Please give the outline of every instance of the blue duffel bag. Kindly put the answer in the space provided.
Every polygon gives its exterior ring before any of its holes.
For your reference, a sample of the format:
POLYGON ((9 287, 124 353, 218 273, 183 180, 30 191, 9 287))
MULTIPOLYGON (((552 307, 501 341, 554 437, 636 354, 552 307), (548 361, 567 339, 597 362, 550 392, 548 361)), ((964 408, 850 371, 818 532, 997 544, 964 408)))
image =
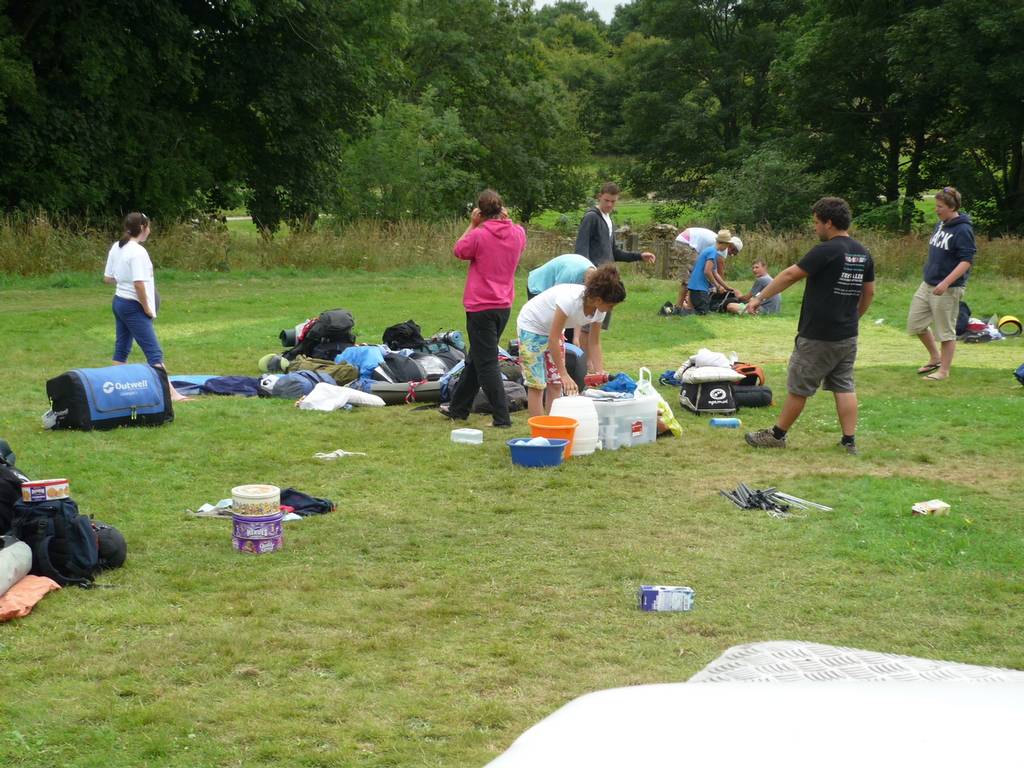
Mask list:
POLYGON ((156 426, 174 419, 168 379, 165 370, 144 364, 127 364, 100 368, 82 368, 69 371, 47 381, 46 388, 51 404, 55 429, 110 429, 120 426, 156 426))

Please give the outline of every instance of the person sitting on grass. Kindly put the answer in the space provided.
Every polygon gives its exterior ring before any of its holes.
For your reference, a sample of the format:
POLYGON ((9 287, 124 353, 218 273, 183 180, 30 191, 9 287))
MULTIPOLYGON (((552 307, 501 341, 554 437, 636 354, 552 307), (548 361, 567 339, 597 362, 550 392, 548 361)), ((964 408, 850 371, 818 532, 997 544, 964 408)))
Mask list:
MULTIPOLYGON (((737 301, 727 303, 724 307, 726 312, 734 314, 742 314, 745 310, 746 304, 753 297, 759 294, 773 279, 769 273, 766 262, 762 259, 758 259, 753 262, 752 269, 755 279, 749 292, 739 297, 737 301)), ((777 314, 781 308, 781 294, 776 294, 762 303, 759 309, 759 314, 777 314)))
POLYGON ((555 285, 526 303, 520 311, 517 321, 521 363, 528 392, 528 411, 530 416, 544 415, 554 399, 562 395, 578 395, 578 387, 566 369, 563 333, 566 329, 591 325, 588 351, 595 372, 604 373, 603 358, 600 342, 601 324, 609 310, 625 300, 626 292, 617 268, 612 264, 607 264, 587 273, 584 285, 572 284, 555 285))

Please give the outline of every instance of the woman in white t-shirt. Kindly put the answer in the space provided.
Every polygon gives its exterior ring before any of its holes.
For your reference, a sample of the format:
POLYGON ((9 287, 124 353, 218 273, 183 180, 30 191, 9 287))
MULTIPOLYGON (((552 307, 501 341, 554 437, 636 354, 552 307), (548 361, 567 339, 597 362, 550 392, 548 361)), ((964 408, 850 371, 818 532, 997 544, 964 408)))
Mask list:
MULTIPOLYGON (((144 213, 134 212, 124 217, 122 238, 110 247, 104 272, 104 283, 117 285, 111 306, 115 319, 115 343, 113 357, 114 364, 126 364, 134 340, 140 346, 150 366, 165 368, 163 352, 155 333, 153 322, 156 316, 158 303, 152 261, 143 245, 150 233, 150 221, 144 213)), ((179 394, 172 385, 170 390, 173 401, 190 399, 179 394)))
POLYGON ((548 409, 552 401, 563 393, 574 396, 579 388, 566 370, 563 331, 568 328, 579 328, 589 324, 591 329, 587 352, 589 366, 596 372, 604 372, 600 339, 601 323, 609 309, 625 300, 626 293, 617 268, 611 263, 587 273, 584 285, 572 284, 555 285, 532 299, 520 310, 517 323, 521 364, 528 393, 529 416, 544 415, 546 399, 548 409))

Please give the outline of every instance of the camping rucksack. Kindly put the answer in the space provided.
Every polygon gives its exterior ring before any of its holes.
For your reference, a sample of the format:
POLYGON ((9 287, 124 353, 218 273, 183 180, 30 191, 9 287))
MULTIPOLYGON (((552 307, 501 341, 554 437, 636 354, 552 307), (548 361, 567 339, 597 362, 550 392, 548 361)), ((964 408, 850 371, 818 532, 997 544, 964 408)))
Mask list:
MULTIPOLYGON (((509 412, 517 412, 526 408, 528 399, 527 392, 523 384, 509 380, 502 380, 509 412)), ((470 411, 474 413, 489 414, 493 413, 493 408, 484 390, 480 388, 477 392, 472 403, 470 411)))
POLYGON ((390 326, 383 333, 382 339, 384 344, 393 350, 408 349, 423 351, 427 350, 427 343, 422 335, 420 327, 413 319, 390 326))
POLYGON ((167 374, 163 368, 137 363, 96 368, 80 368, 69 371, 46 381, 46 391, 51 404, 55 429, 103 430, 123 426, 157 426, 173 420, 174 416, 167 374))
POLYGON ((1022 364, 1015 370, 1014 375, 1020 384, 1024 385, 1024 364, 1022 364))
POLYGON ((70 584, 89 587, 99 567, 99 556, 97 535, 88 517, 79 513, 76 503, 69 498, 35 502, 18 501, 14 504, 12 533, 32 549, 33 557, 32 574, 51 578, 62 586, 70 584))
POLYGON ((959 305, 957 318, 955 326, 955 332, 957 336, 961 336, 967 332, 971 316, 971 311, 968 305, 964 301, 960 301, 959 305))
POLYGON ((732 382, 704 382, 702 383, 684 383, 681 388, 679 398, 680 405, 695 414, 734 414, 737 409, 732 382))
POLYGON ((293 360, 302 355, 319 359, 333 360, 336 356, 355 343, 354 318, 348 309, 333 309, 322 312, 308 327, 305 333, 294 347, 283 353, 283 357, 293 360))
POLYGON ((711 294, 709 305, 709 312, 727 312, 726 308, 728 304, 738 301, 738 294, 733 290, 711 294))

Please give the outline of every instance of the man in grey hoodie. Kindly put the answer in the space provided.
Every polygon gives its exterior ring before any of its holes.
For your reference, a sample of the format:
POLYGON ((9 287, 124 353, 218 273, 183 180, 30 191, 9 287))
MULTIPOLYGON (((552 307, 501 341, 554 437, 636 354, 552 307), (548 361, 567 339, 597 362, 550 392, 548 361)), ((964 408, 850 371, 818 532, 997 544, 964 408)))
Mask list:
POLYGON ((949 377, 956 344, 955 326, 960 304, 976 251, 976 245, 970 217, 961 211, 961 194, 954 187, 945 187, 935 195, 936 213, 939 220, 929 244, 929 253, 923 272, 923 281, 914 294, 908 314, 907 333, 917 335, 929 354, 928 362, 916 371, 929 381, 942 381, 949 377))
MULTIPOLYGON (((649 251, 639 252, 622 251, 614 242, 614 228, 611 217, 620 194, 619 186, 613 182, 606 182, 602 186, 596 199, 596 205, 586 211, 581 221, 574 248, 575 253, 586 257, 597 267, 616 261, 622 262, 642 260, 650 264, 655 263, 655 254, 649 251)), ((610 323, 611 312, 608 312, 601 327, 607 331, 610 323)), ((573 342, 571 332, 566 332, 566 339, 573 342)), ((580 330, 585 334, 590 330, 588 326, 580 330)), ((583 348, 588 348, 585 342, 583 348)))

